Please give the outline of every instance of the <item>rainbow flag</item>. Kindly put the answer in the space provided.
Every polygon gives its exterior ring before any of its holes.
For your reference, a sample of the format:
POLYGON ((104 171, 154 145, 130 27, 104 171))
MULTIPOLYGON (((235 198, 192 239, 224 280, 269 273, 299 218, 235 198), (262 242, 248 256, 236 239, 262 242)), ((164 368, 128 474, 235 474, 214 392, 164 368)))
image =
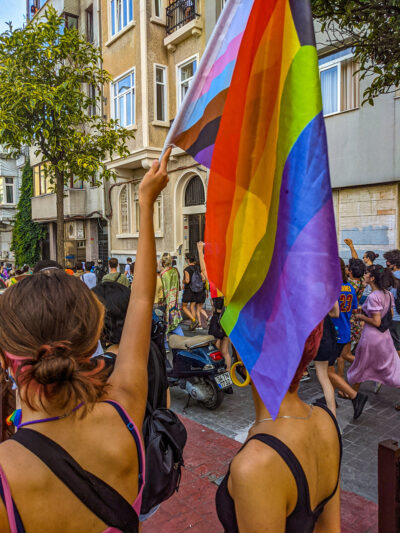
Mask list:
POLYGON ((339 294, 341 282, 318 67, 311 11, 308 0, 228 0, 205 52, 195 78, 168 136, 166 144, 179 146, 210 169, 206 221, 206 263, 209 277, 224 294, 227 307, 221 322, 243 360, 264 402, 274 418, 295 373, 308 335, 332 307, 339 294))

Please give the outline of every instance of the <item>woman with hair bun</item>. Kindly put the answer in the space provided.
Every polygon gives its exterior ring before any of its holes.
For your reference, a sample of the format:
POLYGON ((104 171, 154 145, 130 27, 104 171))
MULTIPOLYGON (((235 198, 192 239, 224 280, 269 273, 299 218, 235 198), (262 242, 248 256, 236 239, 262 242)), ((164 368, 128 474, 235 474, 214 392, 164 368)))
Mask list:
POLYGON ((325 405, 314 406, 304 403, 298 395, 299 382, 307 366, 316 356, 322 335, 323 321, 312 332, 306 342, 302 357, 288 391, 283 399, 277 418, 273 420, 253 384, 252 389, 255 412, 255 421, 249 432, 248 439, 231 463, 227 474, 218 488, 216 502, 218 516, 226 533, 259 532, 314 533, 321 532, 340 533, 340 507, 339 478, 342 447, 340 431, 334 416, 325 405))
POLYGON ((347 373, 348 380, 357 391, 361 382, 373 381, 395 387, 400 387, 400 359, 394 346, 389 329, 393 312, 394 301, 393 296, 388 289, 395 286, 396 282, 390 270, 379 265, 368 266, 365 276, 365 281, 371 286, 371 293, 362 307, 362 312, 355 315, 356 319, 363 321, 364 325, 356 352, 355 359, 347 373), (380 332, 381 325, 388 328, 380 332))
POLYGON ((17 385, 22 408, 22 418, 12 417, 18 430, 12 438, 0 444, 0 531, 15 533, 34 532, 137 533, 139 529, 139 515, 145 478, 143 446, 140 433, 147 400, 147 368, 156 274, 156 260, 153 218, 153 203, 169 181, 166 169, 170 153, 169 148, 160 164, 156 161, 139 186, 140 232, 134 282, 114 370, 109 379, 102 359, 92 359, 103 328, 104 308, 98 299, 80 280, 57 269, 40 272, 23 280, 8 290, 0 299, 0 313, 3 318, 0 333, 0 355, 1 367, 17 385))

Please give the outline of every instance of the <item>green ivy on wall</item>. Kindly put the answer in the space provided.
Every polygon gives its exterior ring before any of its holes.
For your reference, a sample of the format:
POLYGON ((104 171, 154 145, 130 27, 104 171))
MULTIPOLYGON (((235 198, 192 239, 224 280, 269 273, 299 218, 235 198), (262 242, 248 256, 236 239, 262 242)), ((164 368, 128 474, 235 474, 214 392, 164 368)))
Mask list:
POLYGON ((20 191, 20 197, 18 202, 16 219, 14 225, 11 245, 11 249, 15 254, 15 262, 17 266, 22 266, 25 264, 34 265, 41 257, 41 242, 46 236, 46 230, 44 225, 32 222, 31 201, 33 194, 33 172, 28 161, 23 169, 22 178, 22 183, 20 191))

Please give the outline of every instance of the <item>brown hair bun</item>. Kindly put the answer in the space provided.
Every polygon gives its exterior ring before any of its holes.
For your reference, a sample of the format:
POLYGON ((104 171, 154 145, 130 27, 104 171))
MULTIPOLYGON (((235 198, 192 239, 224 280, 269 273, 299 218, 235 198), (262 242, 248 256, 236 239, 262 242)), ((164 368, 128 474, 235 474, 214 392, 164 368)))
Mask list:
POLYGON ((97 347, 104 320, 104 307, 96 297, 79 278, 67 275, 61 270, 55 269, 29 276, 7 290, 0 298, 0 314, 2 318, 2 328, 0 328, 0 353, 13 354, 13 359, 5 362, 13 368, 22 400, 32 409, 42 408, 49 412, 76 406, 80 403, 86 404, 80 412, 83 416, 88 408, 103 397, 107 384, 107 372, 104 368, 104 361, 90 359, 97 347))

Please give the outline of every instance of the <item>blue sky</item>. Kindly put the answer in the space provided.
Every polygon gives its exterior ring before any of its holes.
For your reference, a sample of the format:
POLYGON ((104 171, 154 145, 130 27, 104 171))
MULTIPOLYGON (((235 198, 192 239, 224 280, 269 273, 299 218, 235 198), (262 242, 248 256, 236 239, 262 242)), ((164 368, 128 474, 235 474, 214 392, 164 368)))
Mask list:
POLYGON ((0 33, 7 29, 6 22, 12 20, 14 28, 22 27, 25 19, 26 9, 26 0, 0 0, 0 33))

